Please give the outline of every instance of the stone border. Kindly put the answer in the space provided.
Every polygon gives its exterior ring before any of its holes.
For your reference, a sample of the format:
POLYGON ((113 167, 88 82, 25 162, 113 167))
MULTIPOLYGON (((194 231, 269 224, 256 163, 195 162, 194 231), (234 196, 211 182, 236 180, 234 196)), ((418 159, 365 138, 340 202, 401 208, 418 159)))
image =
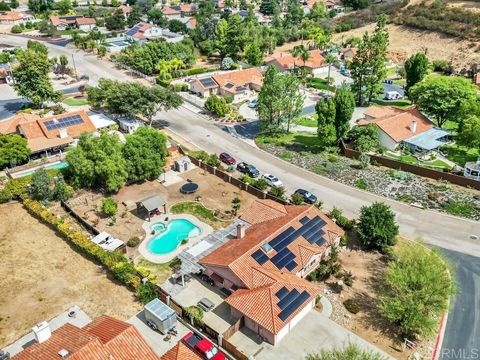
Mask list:
POLYGON ((167 263, 176 257, 180 253, 193 245, 197 244, 207 236, 213 232, 213 228, 209 225, 201 221, 195 216, 188 214, 161 214, 163 215, 152 218, 152 221, 145 221, 142 226, 146 234, 145 239, 140 244, 138 248, 139 253, 147 260, 154 263, 159 264, 167 263), (165 218, 168 218, 167 226, 170 221, 177 219, 185 219, 190 221, 201 230, 200 235, 189 238, 188 243, 183 245, 181 244, 173 251, 167 254, 158 255, 150 252, 147 247, 148 243, 157 235, 151 235, 151 226, 156 223, 161 222, 165 222, 165 218))

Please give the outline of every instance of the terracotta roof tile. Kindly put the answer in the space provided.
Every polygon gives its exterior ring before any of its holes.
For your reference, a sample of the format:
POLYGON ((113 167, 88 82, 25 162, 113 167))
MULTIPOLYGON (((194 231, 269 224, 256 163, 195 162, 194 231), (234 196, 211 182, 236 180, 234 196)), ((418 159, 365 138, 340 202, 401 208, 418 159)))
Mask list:
POLYGON ((7 120, 1 121, 0 124, 0 134, 9 134, 17 132, 17 127, 21 124, 27 123, 41 119, 39 115, 33 114, 24 113, 20 113, 7 120))
POLYGON ((236 291, 225 300, 228 304, 266 329, 274 334, 276 334, 297 314, 317 296, 321 293, 321 289, 317 286, 290 273, 277 271, 271 271, 260 268, 254 268, 252 271, 256 279, 264 278, 264 281, 257 280, 258 286, 252 289, 240 289, 236 291), (282 310, 278 305, 279 299, 275 294, 283 287, 290 291, 295 289, 300 293, 306 291, 309 296, 301 305, 284 320, 278 316, 282 310))
POLYGON ((175 346, 166 353, 165 354, 161 356, 161 360, 202 360, 202 358, 181 342, 178 342, 176 346, 175 346))
POLYGON ((251 224, 254 224, 274 219, 287 214, 287 210, 286 210, 284 205, 272 200, 255 200, 249 208, 242 214, 241 219, 251 224))
POLYGON ((225 86, 228 84, 233 84, 234 87, 247 86, 245 85, 253 84, 261 86, 263 83, 263 76, 259 69, 254 67, 249 69, 243 70, 231 71, 220 75, 216 75, 212 76, 213 80, 218 83, 220 87, 226 89, 225 86))
MULTIPOLYGON (((200 260, 199 262, 208 267, 208 265, 226 267, 230 269, 242 282, 246 288, 252 288, 254 281, 252 273, 252 268, 260 267, 258 263, 251 255, 256 251, 261 248, 261 245, 268 242, 291 226, 296 229, 300 228, 303 225, 298 221, 305 216, 311 219, 317 215, 325 221, 323 228, 327 236, 326 244, 319 246, 310 244, 305 238, 299 237, 288 245, 288 249, 298 258, 302 259, 302 261, 297 261, 297 266, 290 271, 295 274, 300 271, 303 266, 308 263, 310 259, 305 251, 301 252, 301 247, 317 250, 311 254, 323 252, 337 237, 344 235, 344 231, 323 213, 314 206, 310 205, 296 206, 289 205, 284 207, 288 214, 265 221, 257 223, 246 229, 245 236, 240 239, 233 239, 200 260)), ((278 270, 276 266, 269 260, 260 266, 268 270, 278 270)), ((268 255, 270 258, 276 254, 276 250, 272 250, 268 255)), ((250 211, 248 208, 245 213, 250 211)), ((253 206, 255 209, 255 202, 253 206)))
POLYGON ((5 12, 1 12, 0 15, 0 21, 16 21, 21 20, 25 17, 24 14, 16 11, 7 11, 5 12))
POLYGON ((412 108, 404 110, 388 107, 382 109, 379 107, 371 107, 364 113, 374 119, 370 120, 366 119, 358 124, 363 125, 370 123, 374 123, 390 137, 397 142, 404 140, 411 137, 422 133, 435 127, 433 123, 416 108, 412 108), (412 130, 412 122, 416 120, 416 129, 414 133, 412 130))
POLYGON ((274 54, 270 56, 265 59, 265 64, 269 65, 273 63, 277 63, 282 69, 286 70, 290 70, 294 68, 294 66, 300 67, 304 66, 313 69, 318 68, 326 65, 324 58, 319 49, 309 51, 309 59, 304 62, 300 55, 294 58, 292 54, 288 52, 279 52, 274 54))
POLYGON ((176 15, 180 15, 181 11, 168 6, 164 6, 166 7, 163 7, 162 11, 165 16, 176 15))
POLYGON ((76 21, 77 25, 92 25, 96 24, 96 22, 95 18, 77 18, 76 21))

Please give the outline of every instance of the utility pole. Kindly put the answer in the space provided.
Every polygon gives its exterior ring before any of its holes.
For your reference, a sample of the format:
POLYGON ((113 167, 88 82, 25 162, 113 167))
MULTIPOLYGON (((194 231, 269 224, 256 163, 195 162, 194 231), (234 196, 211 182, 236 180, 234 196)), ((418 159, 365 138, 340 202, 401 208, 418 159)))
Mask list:
POLYGON ((71 56, 72 56, 72 60, 75 74, 75 77, 77 81, 79 80, 78 77, 78 75, 75 62, 73 53, 71 56))

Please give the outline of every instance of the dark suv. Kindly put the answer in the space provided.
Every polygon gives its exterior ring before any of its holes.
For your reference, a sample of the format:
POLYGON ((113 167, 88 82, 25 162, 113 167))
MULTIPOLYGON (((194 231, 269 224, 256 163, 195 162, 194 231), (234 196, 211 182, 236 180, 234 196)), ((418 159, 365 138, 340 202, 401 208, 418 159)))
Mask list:
POLYGON ((315 195, 308 191, 304 189, 297 189, 295 192, 295 193, 300 195, 306 203, 313 204, 317 202, 317 198, 315 195))
POLYGON ((251 177, 254 178, 258 177, 260 174, 260 173, 256 167, 250 164, 248 164, 244 162, 239 162, 241 163, 237 164, 237 170, 242 173, 246 174, 251 177))

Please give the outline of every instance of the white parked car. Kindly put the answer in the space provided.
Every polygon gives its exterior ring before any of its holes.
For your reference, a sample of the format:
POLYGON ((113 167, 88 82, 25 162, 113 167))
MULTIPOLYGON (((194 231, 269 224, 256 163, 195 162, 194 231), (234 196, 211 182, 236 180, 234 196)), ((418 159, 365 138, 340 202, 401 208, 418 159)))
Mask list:
POLYGON ((248 103, 248 107, 251 108, 256 108, 257 104, 257 99, 255 98, 253 99, 251 99, 248 103))
POLYGON ((395 91, 387 91, 386 93, 385 91, 384 98, 386 100, 395 100, 403 98, 403 97, 399 92, 395 91))
POLYGON ((276 177, 273 175, 269 174, 265 174, 262 176, 264 180, 265 179, 269 186, 282 187, 283 187, 283 183, 276 177))

